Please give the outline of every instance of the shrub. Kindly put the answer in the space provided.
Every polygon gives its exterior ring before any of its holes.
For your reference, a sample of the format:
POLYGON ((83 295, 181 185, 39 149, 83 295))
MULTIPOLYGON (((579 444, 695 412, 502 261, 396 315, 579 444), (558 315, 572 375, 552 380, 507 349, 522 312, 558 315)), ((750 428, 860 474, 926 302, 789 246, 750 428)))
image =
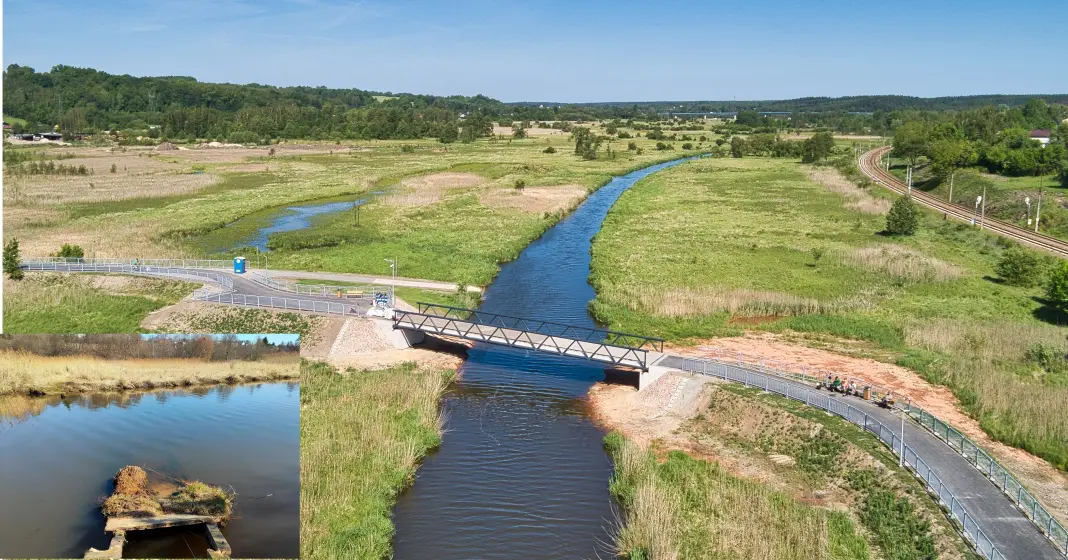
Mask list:
POLYGON ((886 232, 893 235, 914 235, 918 226, 918 213, 909 195, 897 199, 892 205, 890 210, 887 215, 886 232))
POLYGON ((555 148, 551 146, 547 146, 543 151, 543 153, 552 154, 556 152, 555 148))
POLYGON ((1043 369, 1049 372, 1060 372, 1066 369, 1066 356, 1064 350, 1055 346, 1055 345, 1043 342, 1035 342, 1030 345, 1025 353, 1025 357, 1030 361, 1038 365, 1043 369))
POLYGON ((638 149, 637 145, 636 143, 632 141, 633 142, 628 142, 627 149, 630 151, 634 151, 638 149))
POLYGON ((20 280, 25 276, 20 266, 20 255, 18 239, 14 238, 4 246, 3 253, 3 271, 13 280, 20 280))
POLYGON ((717 138, 715 141, 716 145, 718 146, 722 146, 725 142, 726 141, 722 138, 717 138))
POLYGON ((413 153, 415 150, 415 146, 410 144, 403 144, 401 147, 401 152, 404 153, 413 153))
POLYGON ((53 256, 65 258, 84 258, 84 249, 77 245, 64 244, 58 252, 53 256))
POLYGON ((1042 259, 1034 252, 1017 246, 1005 250, 995 268, 997 275, 1010 285, 1028 287, 1036 285, 1040 282, 1042 259))
POLYGON ((682 149, 685 150, 692 150, 694 147, 692 143, 691 142, 687 142, 682 144, 682 149))
POLYGON ((517 179, 514 183, 514 188, 517 189, 522 190, 525 186, 525 180, 521 179, 517 179))
POLYGON ((110 172, 112 173, 116 173, 117 171, 117 165, 113 163, 110 168, 110 172))
MULTIPOLYGON (((1051 270, 1047 286, 1047 297, 1057 307, 1068 310, 1068 261, 1062 261, 1051 270)), ((6 248, 5 250, 5 271, 6 267, 6 248)))

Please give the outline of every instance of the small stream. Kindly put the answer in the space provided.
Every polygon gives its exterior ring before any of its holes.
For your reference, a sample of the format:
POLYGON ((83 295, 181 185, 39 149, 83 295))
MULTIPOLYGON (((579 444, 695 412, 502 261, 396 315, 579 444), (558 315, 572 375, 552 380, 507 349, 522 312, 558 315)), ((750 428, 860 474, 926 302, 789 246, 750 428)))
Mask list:
MULTIPOLYGON (((591 422, 582 401, 592 385, 604 378, 604 367, 585 361, 479 343, 469 353, 460 379, 443 400, 448 423, 441 448, 419 468, 414 486, 400 497, 394 511, 396 559, 607 558, 617 518, 608 489, 612 466, 602 447, 603 430, 591 422)), ((689 161, 692 157, 650 166, 616 178, 589 197, 579 208, 525 249, 518 259, 502 266, 500 274, 484 293, 483 311, 596 328, 585 307, 596 295, 587 281, 590 271, 590 243, 615 200, 634 183, 650 174, 689 161)))
MULTIPOLYGON (((113 491, 112 475, 124 465, 137 465, 177 478, 233 488, 236 493, 233 518, 223 531, 236 557, 293 558, 299 554, 299 388, 298 382, 205 387, 174 391, 96 394, 63 398, 0 397, 0 537, 0 557, 81 558, 88 548, 107 549, 110 541, 98 501, 113 491)), ((206 557, 207 543, 197 530, 181 528, 133 534, 123 553, 126 558, 206 557)))

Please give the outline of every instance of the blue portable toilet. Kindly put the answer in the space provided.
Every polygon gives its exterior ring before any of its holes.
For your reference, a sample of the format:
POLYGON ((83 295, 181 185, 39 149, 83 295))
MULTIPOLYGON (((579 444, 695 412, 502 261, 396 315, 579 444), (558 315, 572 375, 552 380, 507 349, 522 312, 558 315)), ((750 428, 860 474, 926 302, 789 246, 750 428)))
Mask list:
POLYGON ((240 256, 234 258, 234 273, 239 274, 243 274, 245 271, 245 258, 240 256))

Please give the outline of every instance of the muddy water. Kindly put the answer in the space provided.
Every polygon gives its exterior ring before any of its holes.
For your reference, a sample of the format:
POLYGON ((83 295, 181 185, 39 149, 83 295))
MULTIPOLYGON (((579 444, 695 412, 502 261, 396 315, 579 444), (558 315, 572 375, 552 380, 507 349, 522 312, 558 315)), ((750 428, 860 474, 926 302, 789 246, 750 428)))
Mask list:
MULTIPOLYGON (((608 487, 611 465, 602 448, 603 431, 592 423, 577 403, 604 374, 604 368, 590 362, 489 345, 479 345, 470 351, 462 371, 462 379, 443 402, 449 421, 441 449, 419 468, 414 486, 400 498, 394 512, 396 559, 586 558, 611 557, 604 544, 611 542, 615 518, 608 487)), ((577 210, 528 247, 517 260, 503 266, 499 276, 486 291, 482 311, 595 327, 585 305, 596 295, 587 282, 590 271, 590 242, 617 196, 641 178, 687 160, 679 160, 649 167, 617 178, 588 198, 577 210)))
MULTIPOLYGON (((237 557, 297 557, 299 550, 299 383, 274 383, 268 384, 207 387, 188 390, 84 396, 70 399, 0 399, 0 413, 0 557, 80 558, 90 546, 105 550, 109 541, 96 500, 112 492, 111 476, 125 464, 139 465, 182 479, 194 479, 236 490, 235 517, 223 530, 237 557)), ((123 557, 206 557, 206 541, 195 531, 179 529, 135 536, 127 546, 123 557)), ((150 472, 150 478, 162 482, 166 480, 150 472)))

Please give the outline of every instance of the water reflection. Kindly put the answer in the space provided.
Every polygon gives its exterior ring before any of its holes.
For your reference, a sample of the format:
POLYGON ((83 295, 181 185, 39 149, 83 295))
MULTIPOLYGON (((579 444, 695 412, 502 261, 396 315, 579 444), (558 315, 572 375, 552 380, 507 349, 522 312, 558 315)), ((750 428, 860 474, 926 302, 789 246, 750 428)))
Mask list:
MULTIPOLYGON (((180 479, 199 480, 236 490, 235 519, 223 530, 238 557, 295 557, 299 552, 299 382, 198 387, 152 391, 42 397, 8 396, 0 399, 0 501, 0 557, 81 557, 90 546, 103 550, 109 545, 98 501, 112 491, 111 477, 121 467, 130 463, 180 479)), ((148 543, 145 557, 189 557, 189 549, 180 538, 148 543)))

